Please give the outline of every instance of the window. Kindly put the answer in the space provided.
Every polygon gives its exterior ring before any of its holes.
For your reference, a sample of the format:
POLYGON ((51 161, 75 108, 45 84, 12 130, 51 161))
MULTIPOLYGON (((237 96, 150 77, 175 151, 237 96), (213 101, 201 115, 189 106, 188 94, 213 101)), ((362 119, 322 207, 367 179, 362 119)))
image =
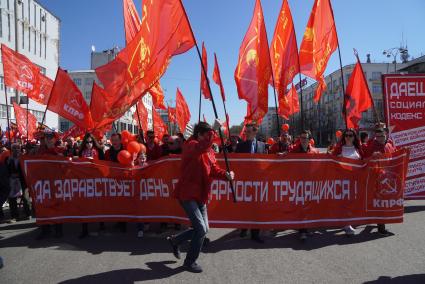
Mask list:
MULTIPOLYGON (((6 105, 1 104, 0 107, 0 118, 7 119, 7 109, 6 105)), ((9 107, 9 119, 11 114, 12 109, 10 105, 9 107)))
POLYGON ((3 16, 2 18, 3 13, 0 13, 0 37, 3 37, 3 27, 2 29, 3 22, 3 18, 2 20, 3 16))
POLYGON ((382 88, 380 84, 373 84, 372 89, 372 93, 375 94, 381 94, 382 92, 382 88))
POLYGON ((32 113, 35 116, 38 122, 41 122, 43 118, 44 112, 35 110, 29 110, 31 114, 32 113))
POLYGON ((48 37, 44 36, 44 57, 46 60, 47 56, 47 38, 48 37))
POLYGON ((0 90, 3 91, 4 89, 4 77, 2 76, 0 76, 0 90))
POLYGON ((76 85, 81 86, 81 78, 77 78, 73 79, 73 80, 76 85))
POLYGON ((69 129, 70 125, 69 126, 69 121, 61 121, 60 124, 60 131, 63 132, 67 131, 69 129))
POLYGON ((85 78, 84 82, 86 83, 83 83, 87 86, 91 86, 93 83, 93 79, 91 78, 85 78))
POLYGON ((11 28, 10 24, 11 24, 10 18, 10 14, 7 15, 8 21, 8 41, 11 41, 11 28))
POLYGON ((90 101, 91 93, 90 91, 86 91, 84 95, 85 100, 89 102, 90 101))
POLYGON ((383 73, 379 72, 372 72, 372 80, 380 80, 381 78, 381 74, 383 73))
POLYGON ((24 23, 22 23, 22 49, 25 49, 25 30, 24 23))
POLYGON ((120 122, 120 129, 121 127, 120 131, 126 130, 126 124, 122 122, 120 122))

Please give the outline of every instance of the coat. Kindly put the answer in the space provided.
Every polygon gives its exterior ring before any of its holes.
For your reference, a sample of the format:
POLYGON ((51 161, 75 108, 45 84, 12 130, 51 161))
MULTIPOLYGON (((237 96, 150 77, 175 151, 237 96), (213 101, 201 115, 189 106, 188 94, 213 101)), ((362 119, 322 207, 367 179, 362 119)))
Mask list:
POLYGON ((174 192, 174 197, 182 201, 196 201, 199 203, 205 204, 208 200, 210 192, 211 183, 213 178, 226 179, 226 171, 222 169, 218 166, 215 158, 215 154, 211 147, 211 142, 204 141, 200 142, 192 138, 184 143, 182 156, 180 177, 174 192))
POLYGON ((375 139, 368 141, 368 143, 363 146, 363 151, 365 159, 366 158, 372 156, 374 152, 387 153, 391 153, 396 151, 396 147, 391 143, 387 142, 385 145, 378 143, 375 139))
MULTIPOLYGON (((248 140, 238 143, 235 153, 251 153, 252 141, 248 140)), ((259 153, 264 154, 262 153, 267 153, 265 145, 265 143, 260 141, 256 140, 256 152, 254 153, 259 153)))

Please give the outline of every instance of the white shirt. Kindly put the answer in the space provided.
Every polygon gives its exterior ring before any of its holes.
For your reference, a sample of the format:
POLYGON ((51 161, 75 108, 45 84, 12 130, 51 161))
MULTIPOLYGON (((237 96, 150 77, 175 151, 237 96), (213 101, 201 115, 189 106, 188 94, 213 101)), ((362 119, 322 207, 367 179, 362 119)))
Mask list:
POLYGON ((344 145, 343 147, 342 145, 342 149, 341 156, 343 157, 352 159, 359 160, 361 159, 360 155, 356 148, 353 146, 348 146, 344 145))

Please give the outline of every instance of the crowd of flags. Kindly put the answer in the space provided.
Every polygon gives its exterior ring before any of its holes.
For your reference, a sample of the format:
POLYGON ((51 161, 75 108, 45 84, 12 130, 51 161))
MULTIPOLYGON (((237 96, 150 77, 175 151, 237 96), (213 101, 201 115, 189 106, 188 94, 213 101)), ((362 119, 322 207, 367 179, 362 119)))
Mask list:
MULTIPOLYGON (((182 92, 177 87, 175 108, 164 104, 164 93, 160 81, 171 61, 172 57, 186 52, 197 44, 181 0, 143 1, 143 17, 140 18, 132 0, 123 0, 123 9, 126 45, 111 62, 99 67, 95 71, 102 87, 93 82, 90 105, 87 105, 81 92, 65 70, 59 68, 54 81, 43 75, 38 67, 27 58, 4 45, 1 46, 4 71, 5 85, 28 95, 29 98, 43 105, 48 109, 73 122, 74 126, 63 135, 71 136, 88 131, 101 134, 110 130, 113 122, 125 114, 132 106, 136 105, 136 112, 133 117, 144 131, 148 131, 148 111, 142 101, 143 95, 151 94, 153 103, 152 110, 153 121, 152 126, 157 135, 161 136, 168 132, 168 128, 155 109, 167 110, 169 122, 177 124, 183 133, 192 116, 182 92)), ((301 79, 301 73, 319 82, 314 98, 317 103, 327 86, 323 76, 329 59, 339 46, 337 33, 330 0, 315 0, 299 50, 290 8, 287 0, 283 0, 270 47, 269 44, 260 0, 256 0, 253 16, 239 50, 239 58, 234 74, 239 99, 247 101, 247 111, 245 122, 260 122, 268 111, 268 89, 269 83, 275 90, 279 101, 278 114, 288 120, 290 116, 302 110, 302 105, 298 100, 299 96, 293 84, 296 75, 301 79)), ((345 92, 344 111, 347 127, 357 128, 363 112, 374 106, 360 62, 358 61, 345 92)), ((16 122, 20 133, 32 140, 37 127, 36 118, 18 105, 14 104, 16 122)), ((200 91, 205 99, 213 100, 208 75, 208 63, 206 47, 203 42, 202 46, 200 91)), ((226 117, 224 126, 229 134, 229 118, 225 104, 226 98, 216 54, 214 53, 213 81, 219 86, 226 117)))

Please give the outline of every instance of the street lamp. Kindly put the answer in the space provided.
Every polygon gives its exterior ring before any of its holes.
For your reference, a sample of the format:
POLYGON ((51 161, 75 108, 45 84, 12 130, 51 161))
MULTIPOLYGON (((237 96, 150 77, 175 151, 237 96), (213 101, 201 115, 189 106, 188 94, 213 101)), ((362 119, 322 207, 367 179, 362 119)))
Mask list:
POLYGON ((388 58, 393 57, 394 59, 393 64, 394 62, 394 73, 396 73, 397 55, 400 54, 403 63, 405 63, 409 57, 407 48, 401 48, 403 47, 398 48, 394 47, 383 51, 383 55, 387 57, 388 58))

